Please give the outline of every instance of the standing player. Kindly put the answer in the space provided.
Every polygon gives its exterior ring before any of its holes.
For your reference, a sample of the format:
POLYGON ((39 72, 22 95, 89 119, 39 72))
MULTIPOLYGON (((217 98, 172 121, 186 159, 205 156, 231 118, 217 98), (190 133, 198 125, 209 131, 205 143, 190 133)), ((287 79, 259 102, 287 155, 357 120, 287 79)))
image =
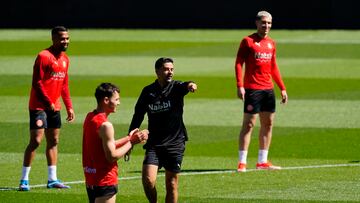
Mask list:
POLYGON ((87 192, 90 203, 99 202, 115 203, 116 199, 116 194, 118 190, 118 167, 117 160, 124 156, 132 147, 135 144, 147 140, 148 134, 147 130, 140 131, 135 129, 129 133, 129 135, 115 141, 114 132, 114 128, 107 118, 110 114, 116 112, 116 108, 120 103, 119 88, 111 83, 102 83, 96 88, 95 95, 97 102, 97 108, 93 111, 88 113, 84 122, 83 131, 82 160, 87 192))
POLYGON ((146 112, 148 117, 149 138, 144 147, 146 149, 145 156, 143 163, 142 176, 143 185, 145 193, 150 203, 157 203, 157 191, 155 187, 158 169, 165 167, 166 195, 166 203, 176 203, 178 198, 178 173, 180 173, 182 161, 185 149, 185 142, 187 139, 187 134, 183 119, 183 113, 184 97, 187 93, 196 91, 197 85, 193 82, 182 82, 172 80, 174 69, 173 60, 170 58, 159 58, 155 64, 155 71, 157 76, 157 80, 143 89, 135 107, 135 112, 133 116, 129 131, 138 128, 141 124, 144 118, 146 112))
POLYGON ((67 121, 71 122, 76 118, 73 109, 68 84, 68 75, 69 59, 65 52, 69 44, 69 36, 68 29, 62 26, 58 26, 53 28, 51 32, 52 36, 52 46, 40 52, 37 57, 33 69, 33 75, 31 92, 29 104, 30 120, 30 140, 24 154, 22 173, 19 188, 20 191, 26 191, 30 190, 29 183, 29 175, 32 161, 35 157, 36 150, 40 144, 45 134, 47 144, 46 147, 46 153, 48 169, 48 179, 47 188, 69 188, 69 186, 65 185, 58 180, 56 171, 57 157, 58 152, 57 147, 59 139, 61 123, 60 110, 61 106, 60 97, 62 98, 67 110, 67 121))
POLYGON ((270 146, 272 135, 272 129, 275 113, 275 99, 272 80, 273 79, 279 87, 281 91, 282 103, 287 103, 288 99, 285 86, 282 80, 276 61, 276 53, 275 42, 268 36, 272 23, 272 18, 271 14, 265 11, 259 11, 256 17, 256 22, 257 32, 244 38, 241 43, 238 51, 235 65, 237 84, 237 93, 239 98, 244 101, 244 112, 242 128, 239 137, 239 153, 238 172, 246 172, 247 155, 250 142, 251 134, 255 125, 256 120, 258 113, 260 118, 259 147, 257 169, 281 169, 281 167, 272 165, 268 160, 268 151, 270 146), (245 62, 245 74, 243 80, 243 65, 245 62))

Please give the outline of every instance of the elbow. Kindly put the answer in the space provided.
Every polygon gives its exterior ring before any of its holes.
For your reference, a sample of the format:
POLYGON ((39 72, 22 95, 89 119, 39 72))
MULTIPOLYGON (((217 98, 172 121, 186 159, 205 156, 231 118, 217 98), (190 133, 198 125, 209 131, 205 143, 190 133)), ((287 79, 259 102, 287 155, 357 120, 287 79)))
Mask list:
POLYGON ((119 158, 120 157, 118 157, 113 154, 110 153, 105 155, 106 160, 110 163, 116 162, 119 158))

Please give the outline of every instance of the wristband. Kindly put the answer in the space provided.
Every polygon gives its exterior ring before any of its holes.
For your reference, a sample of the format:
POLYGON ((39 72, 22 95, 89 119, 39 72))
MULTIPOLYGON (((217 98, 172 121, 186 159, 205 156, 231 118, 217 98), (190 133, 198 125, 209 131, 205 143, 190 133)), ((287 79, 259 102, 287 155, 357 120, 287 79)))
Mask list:
POLYGON ((132 146, 131 138, 130 140, 130 135, 128 135, 127 138, 127 142, 131 142, 130 143, 132 146))
POLYGON ((128 142, 130 142, 131 146, 132 144, 130 138, 130 136, 126 136, 127 140, 126 142, 122 144, 123 143, 119 143, 115 145, 116 149, 122 146, 128 142))

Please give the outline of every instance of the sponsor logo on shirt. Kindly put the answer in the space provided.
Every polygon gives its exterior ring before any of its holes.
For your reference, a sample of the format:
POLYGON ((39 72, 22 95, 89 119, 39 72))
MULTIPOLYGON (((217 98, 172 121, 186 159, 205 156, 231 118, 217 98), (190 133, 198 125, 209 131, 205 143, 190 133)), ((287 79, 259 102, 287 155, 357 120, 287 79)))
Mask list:
POLYGON ((256 60, 262 60, 266 61, 271 60, 272 56, 272 53, 259 52, 255 52, 255 55, 254 56, 256 60))
POLYGON ((83 168, 85 173, 97 174, 96 173, 96 169, 95 168, 91 168, 86 166, 86 167, 83 168))
POLYGON ((153 113, 157 113, 167 111, 169 111, 171 107, 171 103, 169 99, 168 101, 161 102, 159 101, 154 104, 149 104, 148 106, 151 112, 153 113))
POLYGON ((52 80, 63 80, 65 78, 66 74, 66 72, 61 71, 57 72, 53 71, 50 73, 52 80))

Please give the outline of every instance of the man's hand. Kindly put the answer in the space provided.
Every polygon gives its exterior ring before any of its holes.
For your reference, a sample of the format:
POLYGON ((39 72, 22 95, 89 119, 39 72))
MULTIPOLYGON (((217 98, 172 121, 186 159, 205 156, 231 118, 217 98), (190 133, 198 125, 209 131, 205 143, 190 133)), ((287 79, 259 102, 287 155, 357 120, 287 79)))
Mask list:
POLYGON ((244 101, 245 97, 245 91, 244 87, 238 87, 237 90, 237 94, 240 99, 244 101))
POLYGON ((282 98, 281 103, 282 104, 287 104, 288 100, 288 96, 286 90, 282 90, 281 93, 282 98))
POLYGON ((69 122, 73 122, 75 119, 75 114, 73 109, 69 109, 67 112, 67 116, 66 120, 69 122))
POLYGON ((195 92, 197 90, 197 86, 196 83, 192 82, 190 82, 187 87, 190 92, 195 92))
POLYGON ((129 139, 132 145, 137 144, 141 142, 142 143, 146 142, 146 141, 148 138, 149 131, 146 129, 145 129, 141 131, 139 129, 135 129, 131 131, 129 135, 129 139))

